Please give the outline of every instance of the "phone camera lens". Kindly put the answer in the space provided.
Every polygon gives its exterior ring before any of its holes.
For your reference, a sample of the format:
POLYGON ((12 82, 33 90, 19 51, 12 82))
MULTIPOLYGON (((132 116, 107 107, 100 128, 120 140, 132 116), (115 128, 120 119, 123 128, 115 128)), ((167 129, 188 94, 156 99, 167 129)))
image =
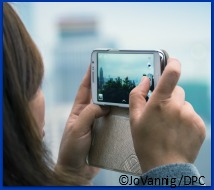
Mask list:
POLYGON ((147 64, 148 68, 151 68, 151 63, 149 63, 147 64))

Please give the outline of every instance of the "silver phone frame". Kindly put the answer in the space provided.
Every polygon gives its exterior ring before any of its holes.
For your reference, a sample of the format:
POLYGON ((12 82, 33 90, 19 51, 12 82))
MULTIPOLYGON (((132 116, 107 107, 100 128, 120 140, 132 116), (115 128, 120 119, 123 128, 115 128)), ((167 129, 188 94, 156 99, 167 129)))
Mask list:
POLYGON ((102 102, 97 101, 97 56, 98 53, 106 53, 125 54, 154 54, 154 87, 156 87, 158 81, 166 65, 167 59, 164 51, 162 50, 121 50, 111 49, 105 48, 107 49, 96 49, 92 51, 91 56, 91 80, 92 98, 92 102, 95 104, 104 106, 106 105, 111 106, 115 106, 120 107, 129 108, 129 104, 116 103, 102 102))

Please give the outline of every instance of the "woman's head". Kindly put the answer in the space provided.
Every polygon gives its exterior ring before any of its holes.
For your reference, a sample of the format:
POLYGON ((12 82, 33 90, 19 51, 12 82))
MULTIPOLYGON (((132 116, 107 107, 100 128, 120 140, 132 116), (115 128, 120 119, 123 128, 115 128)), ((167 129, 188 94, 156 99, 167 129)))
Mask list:
POLYGON ((25 101, 29 101, 31 106, 30 107, 34 116, 39 127, 41 132, 44 121, 44 105, 40 104, 45 101, 39 99, 44 98, 41 94, 41 90, 38 90, 42 80, 44 70, 41 56, 35 45, 32 40, 21 21, 12 8, 8 3, 4 3, 4 20, 3 24, 4 62, 4 92, 7 93, 7 96, 13 99, 18 97, 23 99, 25 101))
POLYGON ((5 71, 9 71, 6 76, 16 80, 9 81, 12 83, 13 87, 17 87, 16 90, 17 94, 19 91, 22 95, 30 101, 35 94, 41 83, 43 75, 43 64, 41 56, 30 36, 26 30, 22 22, 8 3, 4 3, 3 8, 4 13, 3 28, 4 57, 4 63, 8 63, 4 65, 5 71))
MULTIPOLYGON (((40 87, 44 71, 42 59, 39 52, 23 24, 11 6, 7 3, 3 3, 3 88, 4 106, 3 110, 4 114, 4 163, 4 183, 7 184, 12 182, 15 184, 19 184, 21 179, 22 179, 21 183, 26 183, 30 182, 31 174, 36 175, 35 170, 45 168, 42 164, 44 156, 43 155, 43 147, 41 139, 41 128, 44 122, 44 105, 43 96, 40 87), (25 176, 26 172, 29 176, 25 176)), ((34 182, 38 184, 39 179, 34 178, 34 182)))
POLYGON ((44 123, 44 99, 40 87, 43 75, 43 63, 39 52, 18 16, 8 3, 3 3, 3 97, 4 101, 3 108, 4 121, 3 128, 3 171, 4 185, 73 185, 86 184, 87 181, 76 175, 62 171, 54 171, 54 166, 47 150, 41 140, 41 134, 44 123))

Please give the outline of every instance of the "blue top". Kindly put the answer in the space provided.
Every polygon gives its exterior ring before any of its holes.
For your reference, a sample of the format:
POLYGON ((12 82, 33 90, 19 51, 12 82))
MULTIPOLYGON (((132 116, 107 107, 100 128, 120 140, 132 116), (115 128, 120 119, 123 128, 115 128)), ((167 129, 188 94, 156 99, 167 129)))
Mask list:
POLYGON ((168 186, 172 187, 183 186, 204 186, 205 184, 203 180, 206 177, 200 175, 196 167, 192 164, 188 163, 189 164, 173 164, 165 165, 158 167, 152 169, 145 173, 140 177, 140 181, 141 185, 150 186, 168 186))

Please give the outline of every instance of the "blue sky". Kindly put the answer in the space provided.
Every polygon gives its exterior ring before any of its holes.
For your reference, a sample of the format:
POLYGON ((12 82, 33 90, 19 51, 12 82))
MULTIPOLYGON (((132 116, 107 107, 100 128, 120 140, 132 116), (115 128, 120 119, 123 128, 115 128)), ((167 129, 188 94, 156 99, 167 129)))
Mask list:
POLYGON ((100 68, 102 67, 103 71, 104 78, 109 78, 109 77, 114 79, 118 77, 122 78, 123 79, 128 76, 130 80, 135 80, 139 82, 144 74, 154 74, 153 55, 149 54, 122 54, 124 55, 118 54, 105 54, 99 53, 98 56, 98 60, 99 64, 98 73, 100 68), (148 63, 150 63, 151 67, 148 67, 148 63))

